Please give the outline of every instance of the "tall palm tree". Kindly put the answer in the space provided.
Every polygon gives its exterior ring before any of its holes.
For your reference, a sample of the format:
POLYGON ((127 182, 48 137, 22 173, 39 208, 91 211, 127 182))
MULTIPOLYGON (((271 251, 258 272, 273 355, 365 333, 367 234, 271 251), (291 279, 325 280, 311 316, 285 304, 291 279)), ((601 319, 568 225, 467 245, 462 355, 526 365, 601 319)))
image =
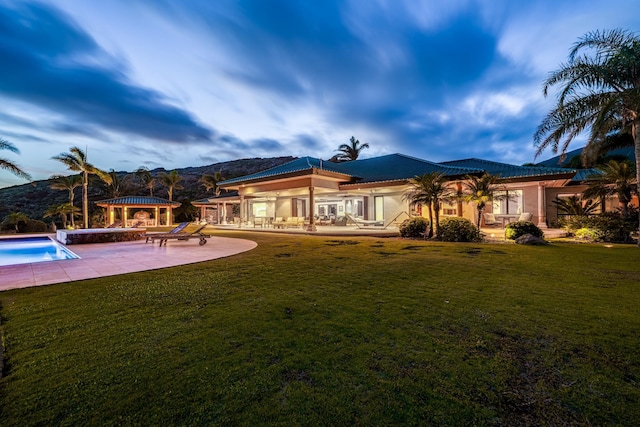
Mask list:
POLYGON ((637 185, 635 171, 632 165, 628 162, 620 162, 612 160, 603 165, 596 167, 600 174, 594 174, 587 178, 586 182, 589 187, 583 193, 584 197, 588 198, 601 197, 616 195, 620 204, 623 216, 627 218, 629 211, 629 207, 633 195, 637 194, 637 185))
POLYGON ((556 107, 545 117, 534 134, 534 140, 538 156, 546 147, 552 147, 554 154, 560 148, 562 154, 566 153, 569 143, 583 131, 590 130, 587 149, 594 147, 609 139, 633 139, 635 150, 636 185, 640 193, 640 37, 634 33, 619 29, 586 33, 571 49, 568 62, 561 65, 559 69, 551 73, 543 85, 543 92, 546 97, 550 88, 556 85, 561 85, 561 89, 556 107))
POLYGON ((57 160, 64 164, 69 170, 81 173, 83 190, 83 209, 82 207, 84 228, 89 228, 88 203, 88 193, 89 175, 92 174, 98 175, 102 179, 106 181, 111 180, 107 173, 99 169, 87 161, 87 154, 78 147, 72 147, 69 153, 62 153, 56 156, 52 157, 52 159, 57 160))
POLYGON ((471 175, 467 175, 464 185, 463 193, 462 197, 464 201, 473 203, 476 205, 477 215, 477 227, 480 228, 482 215, 488 203, 492 203, 493 201, 502 199, 507 196, 500 195, 499 192, 504 191, 504 187, 501 185, 497 176, 491 175, 486 173, 479 177, 471 175))
POLYGON ((183 187, 180 183, 183 179, 176 170, 173 170, 169 173, 161 172, 159 176, 159 180, 161 184, 167 187, 169 200, 172 201, 173 193, 173 189, 183 189, 183 187))
MULTIPOLYGON (((0 169, 4 169, 9 171, 15 175, 24 179, 31 180, 31 176, 14 163, 8 160, 9 159, 0 158, 0 169)), ((0 150, 6 150, 11 151, 15 153, 19 153, 19 150, 12 144, 4 139, 0 138, 0 150)))
MULTIPOLYGON (((72 175, 66 176, 58 175, 53 177, 54 181, 50 186, 51 189, 61 190, 65 190, 69 192, 69 200, 68 204, 71 206, 74 206, 74 189, 82 185, 82 175, 72 175)), ((72 212, 71 217, 71 226, 75 228, 74 215, 72 212)), ((66 223, 65 226, 66 229, 66 223)))
POLYGON ((428 207, 429 219, 429 229, 428 238, 433 237, 434 231, 434 211, 435 213, 436 235, 440 227, 439 221, 440 203, 443 201, 449 201, 456 198, 456 193, 447 183, 444 174, 436 172, 428 173, 421 176, 417 176, 409 180, 410 189, 403 194, 403 198, 413 204, 421 204, 428 207))
POLYGON ((134 173, 136 177, 142 181, 144 185, 149 191, 150 197, 153 197, 153 190, 156 184, 156 180, 151 173, 146 167, 139 167, 134 173))
POLYGON ((207 192, 213 189, 215 195, 219 197, 221 190, 217 184, 226 179, 222 175, 221 171, 216 171, 213 175, 209 174, 205 174, 198 180, 205 188, 207 192))
POLYGON ((336 156, 332 157, 339 162, 351 161, 356 160, 359 156, 361 151, 366 148, 370 148, 368 143, 361 144, 359 140, 356 140, 354 136, 351 136, 349 144, 341 144, 337 150, 339 152, 336 156))

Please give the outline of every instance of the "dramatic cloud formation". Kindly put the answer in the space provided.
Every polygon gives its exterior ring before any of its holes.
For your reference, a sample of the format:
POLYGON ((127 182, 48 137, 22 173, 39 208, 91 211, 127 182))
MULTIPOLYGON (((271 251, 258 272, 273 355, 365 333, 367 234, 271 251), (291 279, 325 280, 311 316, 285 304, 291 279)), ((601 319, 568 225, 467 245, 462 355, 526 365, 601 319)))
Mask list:
MULTIPOLYGON (((372 146, 365 156, 399 152, 436 161, 475 157, 518 163, 533 161, 532 133, 552 103, 541 96, 540 85, 547 73, 559 65, 576 39, 590 30, 619 27, 638 31, 640 20, 635 14, 619 13, 627 1, 541 1, 531 2, 455 0, 442 5, 416 0, 328 0, 320 2, 288 0, 189 0, 116 0, 98 3, 61 0, 42 2, 0 0, 0 97, 4 106, 0 116, 0 135, 18 146, 23 154, 11 158, 37 178, 64 172, 50 157, 75 145, 88 146, 91 161, 106 169, 134 169, 139 166, 174 168, 248 157, 265 157, 287 155, 329 157, 353 135, 372 146)), ((18 183, 19 179, 0 173, 0 186, 18 183)))

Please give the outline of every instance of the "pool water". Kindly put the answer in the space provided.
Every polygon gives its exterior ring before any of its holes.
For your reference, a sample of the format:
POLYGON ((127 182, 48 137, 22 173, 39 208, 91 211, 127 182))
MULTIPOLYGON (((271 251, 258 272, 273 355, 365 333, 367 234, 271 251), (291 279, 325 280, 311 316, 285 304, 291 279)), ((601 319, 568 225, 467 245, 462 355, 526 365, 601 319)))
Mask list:
POLYGON ((16 238, 0 239, 0 266, 14 265, 19 264, 31 263, 80 258, 78 256, 60 244, 48 237, 30 237, 28 238, 16 238))

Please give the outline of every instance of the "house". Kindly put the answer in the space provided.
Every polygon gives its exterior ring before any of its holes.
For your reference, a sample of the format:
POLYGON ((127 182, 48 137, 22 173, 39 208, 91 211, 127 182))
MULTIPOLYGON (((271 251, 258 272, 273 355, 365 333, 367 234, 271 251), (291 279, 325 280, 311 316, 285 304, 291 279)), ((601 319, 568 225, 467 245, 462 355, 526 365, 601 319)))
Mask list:
MULTIPOLYGON (((410 215, 421 214, 421 206, 412 206, 403 198, 410 178, 432 172, 443 173, 457 190, 461 190, 466 176, 487 173, 501 177, 508 198, 495 201, 488 209, 505 221, 516 219, 523 211, 533 214, 532 221, 543 229, 558 218, 557 209, 551 202, 555 197, 582 192, 584 186, 576 169, 536 166, 519 166, 479 159, 468 159, 436 163, 401 154, 391 154, 382 156, 341 163, 334 163, 311 157, 304 157, 264 171, 223 181, 218 185, 227 192, 220 196, 199 200, 192 203, 201 209, 201 218, 213 223, 235 223, 239 225, 277 218, 307 218, 305 225, 311 231, 318 225, 344 217, 382 225, 405 218, 410 215)), ((476 213, 474 205, 461 202, 442 205, 442 215, 464 217, 474 221, 476 213)))

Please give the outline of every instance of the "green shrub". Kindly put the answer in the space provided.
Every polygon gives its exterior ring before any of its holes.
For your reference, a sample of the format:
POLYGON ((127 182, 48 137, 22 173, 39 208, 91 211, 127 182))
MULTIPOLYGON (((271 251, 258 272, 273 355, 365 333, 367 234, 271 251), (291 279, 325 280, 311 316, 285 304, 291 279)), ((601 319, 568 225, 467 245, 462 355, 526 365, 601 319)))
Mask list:
POLYGON ((527 221, 517 221, 508 224, 505 229, 505 235, 507 239, 514 240, 521 236, 525 234, 530 234, 536 237, 542 238, 544 234, 541 229, 537 227, 534 223, 527 221))
POLYGON ((415 217, 410 219, 403 221, 399 228, 400 233, 401 237, 413 238, 423 237, 429 225, 429 221, 424 218, 420 217, 415 217))
MULTIPOLYGON (((591 216, 573 216, 564 220, 564 227, 568 232, 577 236, 578 230, 587 229, 593 231, 594 241, 598 241, 624 243, 629 243, 633 241, 631 234, 638 229, 637 215, 630 215, 625 218, 618 212, 606 212, 599 215, 591 216)), ((586 232, 582 230, 581 234, 584 235, 586 232)))
POLYGON ((575 237, 593 242, 601 240, 603 234, 598 230, 592 228, 588 228, 584 227, 586 228, 581 228, 575 231, 575 237))
POLYGON ((465 218, 447 218, 442 221, 436 239, 447 242, 478 242, 483 240, 479 230, 472 222, 465 218))
POLYGON ((48 227, 46 223, 38 220, 29 219, 24 222, 24 227, 20 227, 20 232, 29 233, 42 232, 46 232, 48 227))

